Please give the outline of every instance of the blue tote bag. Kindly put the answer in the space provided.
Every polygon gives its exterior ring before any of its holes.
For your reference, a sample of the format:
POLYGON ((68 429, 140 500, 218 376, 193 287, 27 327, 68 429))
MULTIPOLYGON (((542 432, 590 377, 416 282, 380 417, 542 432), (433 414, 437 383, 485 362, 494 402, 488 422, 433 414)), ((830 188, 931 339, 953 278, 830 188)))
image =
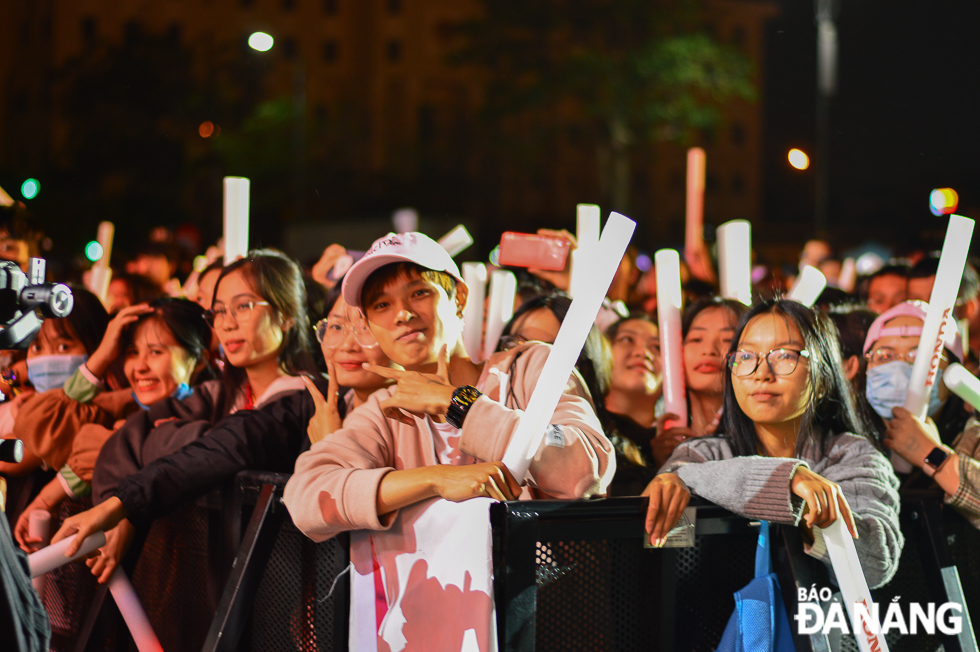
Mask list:
POLYGON ((716 652, 795 652, 789 620, 776 574, 771 571, 769 522, 762 521, 760 527, 755 565, 755 579, 734 594, 736 606, 728 622, 716 652))

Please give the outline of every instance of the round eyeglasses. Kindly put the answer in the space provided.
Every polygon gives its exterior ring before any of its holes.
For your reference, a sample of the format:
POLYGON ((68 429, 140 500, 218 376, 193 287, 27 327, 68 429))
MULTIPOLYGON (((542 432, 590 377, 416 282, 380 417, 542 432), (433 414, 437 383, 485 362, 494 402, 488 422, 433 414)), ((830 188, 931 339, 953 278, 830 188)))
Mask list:
MULTIPOLYGON (((873 365, 880 365, 896 361, 901 360, 909 364, 914 364, 916 357, 917 349, 913 349, 909 350, 903 354, 891 348, 886 347, 873 350, 865 354, 866 359, 873 365)), ((947 360, 944 354, 940 353, 940 360, 947 360)))
POLYGON ((792 374, 795 370, 801 357, 809 358, 810 354, 807 350, 775 349, 769 351, 765 355, 751 351, 738 350, 728 355, 728 364, 734 376, 739 377, 748 377, 755 373, 764 358, 774 375, 783 376, 792 374))
POLYGON ((252 318, 254 307, 259 306, 266 306, 271 305, 266 301, 244 301, 238 303, 230 308, 220 305, 213 309, 205 311, 203 317, 212 328, 216 327, 216 323, 223 322, 229 315, 237 324, 248 323, 252 318))
POLYGON ((317 340, 324 346, 330 348, 335 348, 341 345, 349 332, 357 343, 364 348, 373 348, 379 344, 365 322, 359 319, 351 323, 338 319, 329 317, 320 320, 314 327, 317 340))

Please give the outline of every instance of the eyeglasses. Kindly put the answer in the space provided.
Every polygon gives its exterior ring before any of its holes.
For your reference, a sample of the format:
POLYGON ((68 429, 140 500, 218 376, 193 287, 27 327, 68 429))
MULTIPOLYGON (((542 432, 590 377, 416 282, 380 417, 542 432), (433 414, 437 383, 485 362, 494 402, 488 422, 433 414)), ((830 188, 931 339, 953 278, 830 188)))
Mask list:
POLYGON ((248 301, 242 302, 231 308, 220 306, 214 309, 205 311, 204 318, 213 329, 219 321, 223 322, 226 317, 230 315, 238 324, 246 323, 250 321, 252 317, 254 307, 259 306, 266 306, 271 305, 266 301, 248 301))
POLYGON ((359 319, 350 324, 333 318, 323 318, 314 327, 317 340, 326 347, 335 348, 342 344, 347 333, 350 333, 361 347, 372 348, 379 344, 364 321, 359 319))
POLYGON ((739 350, 732 353, 728 356, 728 364, 734 376, 739 377, 748 377, 755 373, 764 358, 773 374, 780 376, 791 375, 795 370, 801 356, 809 359, 810 353, 806 350, 773 349, 763 355, 755 352, 739 350))
MULTIPOLYGON (((884 364, 899 360, 905 361, 909 364, 914 364, 916 356, 917 349, 912 349, 903 354, 901 354, 894 349, 890 348, 876 349, 865 354, 866 359, 871 363, 877 365, 884 364)), ((941 353, 939 358, 946 361, 946 356, 941 353)))
POLYGON ((516 334, 501 336, 498 346, 498 350, 502 352, 508 351, 528 341, 523 337, 516 334))

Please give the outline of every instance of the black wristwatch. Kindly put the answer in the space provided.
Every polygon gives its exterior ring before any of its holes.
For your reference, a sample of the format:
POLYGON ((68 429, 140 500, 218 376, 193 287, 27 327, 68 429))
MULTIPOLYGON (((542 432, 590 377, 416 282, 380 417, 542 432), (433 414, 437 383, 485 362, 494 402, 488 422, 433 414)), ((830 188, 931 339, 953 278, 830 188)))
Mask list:
POLYGON ((448 407, 446 415, 446 421, 455 428, 459 429, 462 428, 463 422, 471 406, 483 394, 473 386, 460 386, 453 393, 450 405, 448 407))
POLYGON ((949 452, 942 447, 938 446, 933 448, 931 452, 926 456, 925 461, 926 466, 931 468, 932 472, 927 474, 931 476, 938 472, 943 465, 949 460, 949 452))

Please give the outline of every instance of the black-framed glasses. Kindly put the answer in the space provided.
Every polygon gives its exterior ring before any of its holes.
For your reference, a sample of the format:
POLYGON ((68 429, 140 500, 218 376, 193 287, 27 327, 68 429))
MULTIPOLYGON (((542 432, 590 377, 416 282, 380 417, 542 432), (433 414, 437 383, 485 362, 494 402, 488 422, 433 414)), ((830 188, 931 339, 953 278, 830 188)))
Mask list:
POLYGON ((319 321, 314 327, 317 340, 326 347, 335 348, 341 345, 349 332, 361 347, 372 348, 379 344, 364 321, 359 319, 349 323, 335 318, 327 317, 319 321))
POLYGON ((780 349, 772 349, 764 355, 752 351, 738 350, 728 355, 728 364, 734 376, 739 377, 748 377, 755 373, 764 358, 774 375, 783 376, 792 374, 797 367, 800 357, 809 358, 810 354, 807 350, 780 349))
POLYGON ((210 310, 205 311, 204 318, 213 329, 219 321, 222 322, 230 315, 233 320, 237 323, 248 323, 252 317, 254 306, 266 306, 271 305, 266 301, 243 301, 230 308, 226 307, 222 305, 210 310))

